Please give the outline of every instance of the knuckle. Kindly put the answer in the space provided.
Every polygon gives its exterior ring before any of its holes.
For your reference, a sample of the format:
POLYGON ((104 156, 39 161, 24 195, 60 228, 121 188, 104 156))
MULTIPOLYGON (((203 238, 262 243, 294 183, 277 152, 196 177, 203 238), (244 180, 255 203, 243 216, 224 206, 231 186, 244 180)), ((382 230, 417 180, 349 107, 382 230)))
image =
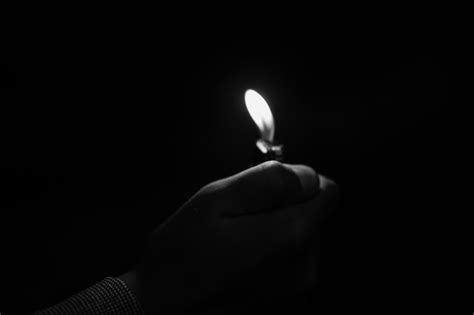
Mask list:
POLYGON ((287 197, 291 195, 298 186, 294 182, 295 176, 285 165, 280 162, 276 161, 268 161, 262 164, 262 168, 263 170, 262 175, 264 179, 266 190, 273 197, 272 202, 277 205, 284 203, 287 197))
POLYGON ((223 179, 220 179, 207 184, 200 189, 196 195, 198 195, 204 197, 210 197, 214 198, 219 196, 224 192, 230 188, 231 184, 227 177, 223 179))
POLYGON ((267 161, 261 164, 260 165, 262 171, 273 173, 277 173, 277 174, 282 172, 286 170, 285 169, 284 165, 280 162, 275 160, 270 160, 272 161, 267 161))
POLYGON ((197 193, 196 195, 199 195, 201 198, 207 196, 214 194, 219 188, 219 184, 216 182, 212 182, 208 184, 207 184, 200 189, 197 193))
POLYGON ((197 210, 207 212, 211 212, 220 207, 220 192, 222 191, 223 185, 220 181, 216 181, 208 184, 204 186, 196 192, 194 196, 191 198, 190 202, 191 206, 197 210))
POLYGON ((261 168, 265 177, 266 177, 267 181, 270 182, 284 186, 289 175, 287 174, 290 172, 281 162, 272 160, 273 161, 268 161, 261 164, 261 168))
POLYGON ((266 190, 273 199, 273 204, 281 206, 299 198, 301 198, 303 189, 301 179, 295 171, 290 167, 278 161, 267 161, 262 166, 265 171, 261 173, 265 183, 266 190))

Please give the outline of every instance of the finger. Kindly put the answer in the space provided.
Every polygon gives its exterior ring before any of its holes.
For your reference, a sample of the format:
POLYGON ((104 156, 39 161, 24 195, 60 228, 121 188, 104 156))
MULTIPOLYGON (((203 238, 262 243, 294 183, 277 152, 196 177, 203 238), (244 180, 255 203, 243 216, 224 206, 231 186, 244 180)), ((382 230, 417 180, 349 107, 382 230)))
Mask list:
POLYGON ((308 166, 284 164, 276 161, 269 161, 253 167, 226 179, 219 181, 217 185, 221 187, 220 199, 223 203, 220 210, 225 215, 231 216, 262 212, 272 210, 305 201, 314 196, 317 192, 319 188, 319 178, 314 170, 308 166))
POLYGON ((318 194, 309 201, 286 207, 270 212, 260 213, 229 219, 229 221, 236 220, 233 224, 238 225, 237 220, 241 220, 240 224, 244 223, 248 227, 249 239, 253 239, 257 242, 261 242, 262 249, 272 251, 276 249, 289 248, 296 248, 304 245, 304 241, 308 239, 315 230, 317 222, 321 221, 329 212, 337 207, 339 200, 339 189, 335 182, 323 176, 319 175, 320 190, 318 194), (255 236, 251 235, 255 232, 255 236))
MULTIPOLYGON (((315 229, 316 223, 322 221, 332 211, 337 208, 340 198, 339 188, 335 182, 321 175, 318 175, 319 179, 320 190, 319 194, 307 202, 284 208, 275 213, 272 219, 274 225, 273 229, 273 233, 286 237, 289 243, 300 243, 307 239, 315 229)), ((271 217, 268 213, 267 217, 271 217)))

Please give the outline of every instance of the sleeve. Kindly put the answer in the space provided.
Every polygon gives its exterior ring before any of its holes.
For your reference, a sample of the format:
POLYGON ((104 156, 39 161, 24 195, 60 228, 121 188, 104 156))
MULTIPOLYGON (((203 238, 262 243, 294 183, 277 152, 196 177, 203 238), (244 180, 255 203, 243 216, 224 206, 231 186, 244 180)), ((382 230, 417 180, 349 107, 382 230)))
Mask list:
POLYGON ((92 315, 97 314, 105 315, 109 314, 124 315, 143 315, 144 311, 136 298, 132 292, 123 281, 117 278, 108 277, 100 282, 58 304, 33 314, 38 315, 51 315, 62 314, 66 315, 81 314, 88 314, 92 315))

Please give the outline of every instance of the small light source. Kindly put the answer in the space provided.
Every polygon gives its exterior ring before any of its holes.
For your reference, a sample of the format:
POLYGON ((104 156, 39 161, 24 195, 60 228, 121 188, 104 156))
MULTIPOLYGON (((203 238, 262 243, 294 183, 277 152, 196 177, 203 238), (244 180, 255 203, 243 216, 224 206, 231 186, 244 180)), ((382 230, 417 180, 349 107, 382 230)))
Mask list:
POLYGON ((263 97, 254 90, 248 89, 245 94, 245 102, 250 115, 259 129, 262 139, 272 142, 274 137, 275 128, 273 116, 269 107, 267 103, 263 97))
POLYGON ((274 143, 275 126, 274 119, 269 106, 263 97, 254 90, 249 89, 245 93, 245 103, 250 115, 255 123, 260 133, 260 137, 256 142, 256 152, 254 160, 254 164, 258 164, 264 161, 271 160, 283 161, 283 146, 274 143))

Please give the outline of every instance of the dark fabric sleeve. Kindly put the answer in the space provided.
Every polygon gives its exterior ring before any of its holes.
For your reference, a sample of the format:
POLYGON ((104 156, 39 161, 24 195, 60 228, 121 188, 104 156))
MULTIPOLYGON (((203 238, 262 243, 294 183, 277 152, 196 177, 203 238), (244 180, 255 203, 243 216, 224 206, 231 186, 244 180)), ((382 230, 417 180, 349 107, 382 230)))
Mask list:
POLYGON ((102 281, 60 303, 44 310, 39 311, 33 314, 40 315, 51 315, 62 314, 66 315, 73 314, 99 314, 104 315, 108 314, 125 315, 143 315, 144 311, 131 291, 121 279, 108 277, 102 281))

